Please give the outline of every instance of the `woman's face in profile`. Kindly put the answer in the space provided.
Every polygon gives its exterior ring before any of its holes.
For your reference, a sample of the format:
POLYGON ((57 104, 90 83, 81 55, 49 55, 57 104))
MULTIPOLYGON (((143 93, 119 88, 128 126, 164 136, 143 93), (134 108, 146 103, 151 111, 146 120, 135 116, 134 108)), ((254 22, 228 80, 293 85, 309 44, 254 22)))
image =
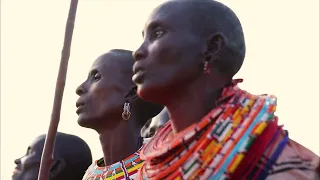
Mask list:
POLYGON ((45 136, 39 136, 30 144, 25 155, 20 158, 16 159, 14 162, 16 165, 12 176, 12 180, 37 180, 40 166, 42 152, 44 144, 45 138, 45 136))

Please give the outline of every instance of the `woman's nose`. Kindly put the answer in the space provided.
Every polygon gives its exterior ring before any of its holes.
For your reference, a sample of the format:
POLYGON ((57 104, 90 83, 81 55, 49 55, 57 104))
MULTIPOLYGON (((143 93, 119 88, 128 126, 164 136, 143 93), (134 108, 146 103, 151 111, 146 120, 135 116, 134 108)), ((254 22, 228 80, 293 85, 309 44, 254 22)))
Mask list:
POLYGON ((76 94, 80 96, 84 94, 85 92, 83 85, 83 84, 79 86, 76 90, 76 94))
POLYGON ((147 56, 147 51, 145 47, 145 43, 143 43, 137 50, 133 52, 133 57, 135 61, 138 61, 146 58, 147 56))
POLYGON ((15 159, 14 162, 16 165, 21 164, 21 158, 17 158, 19 159, 15 159))

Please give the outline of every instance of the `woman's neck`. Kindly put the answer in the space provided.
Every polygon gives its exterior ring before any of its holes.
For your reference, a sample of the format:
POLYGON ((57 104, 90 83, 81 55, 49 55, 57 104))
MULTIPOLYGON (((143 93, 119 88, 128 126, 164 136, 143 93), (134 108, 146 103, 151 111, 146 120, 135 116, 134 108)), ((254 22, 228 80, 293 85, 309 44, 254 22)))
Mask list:
POLYGON ((216 102, 220 96, 223 88, 212 87, 208 86, 204 88, 203 84, 195 83, 185 89, 182 94, 180 90, 180 95, 175 97, 174 99, 172 98, 169 103, 165 104, 168 110, 172 124, 173 132, 177 133, 185 129, 191 125, 199 121, 208 113, 214 108, 216 107, 216 102))
POLYGON ((140 134, 140 130, 134 126, 133 127, 133 122, 137 122, 132 118, 130 118, 127 123, 124 119, 120 119, 118 120, 122 122, 112 129, 106 129, 105 131, 99 132, 99 136, 104 156, 104 164, 107 166, 115 163, 126 158, 138 150, 138 138, 140 134))

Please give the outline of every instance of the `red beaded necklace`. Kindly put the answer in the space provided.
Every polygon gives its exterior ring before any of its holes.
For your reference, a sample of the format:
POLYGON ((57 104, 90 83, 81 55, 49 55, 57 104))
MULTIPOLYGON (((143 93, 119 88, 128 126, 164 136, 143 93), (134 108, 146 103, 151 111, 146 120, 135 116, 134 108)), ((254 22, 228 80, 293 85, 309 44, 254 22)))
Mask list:
POLYGON ((140 158, 146 161, 139 173, 139 179, 207 179, 213 174, 217 174, 217 177, 229 177, 235 170, 243 158, 246 151, 250 146, 255 138, 251 138, 260 135, 267 126, 267 122, 272 120, 275 109, 276 102, 274 97, 264 96, 255 96, 239 89, 236 85, 243 80, 235 80, 232 86, 224 89, 218 102, 222 102, 223 99, 230 98, 229 102, 220 105, 212 111, 199 122, 192 125, 177 134, 173 135, 171 123, 168 123, 160 130, 156 134, 152 139, 141 151, 140 158), (257 118, 260 113, 263 117, 257 118), (233 155, 231 160, 229 156, 233 155))

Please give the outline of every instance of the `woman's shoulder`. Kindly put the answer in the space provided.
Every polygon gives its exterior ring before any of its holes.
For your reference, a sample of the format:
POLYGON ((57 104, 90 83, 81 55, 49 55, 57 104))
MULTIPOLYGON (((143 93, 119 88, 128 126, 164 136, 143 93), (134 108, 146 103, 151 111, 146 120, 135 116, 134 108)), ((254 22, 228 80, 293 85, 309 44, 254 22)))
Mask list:
MULTIPOLYGON (((113 164, 109 165, 106 166, 103 158, 100 159, 95 161, 88 169, 85 174, 82 180, 101 179, 125 179, 125 177, 129 177, 131 178, 135 177, 138 170, 141 166, 143 161, 141 160, 139 155, 139 151, 137 151, 137 152, 120 161, 113 164)), ((145 140, 143 141, 147 141, 149 140, 145 140)))
POLYGON ((310 150, 307 148, 298 143, 293 140, 290 139, 287 145, 284 150, 281 154, 269 175, 267 179, 267 180, 280 179, 313 179, 316 175, 316 169, 319 163, 319 156, 318 156, 310 150))
POLYGON ((92 163, 88 168, 85 173, 85 175, 84 175, 82 180, 88 180, 94 178, 94 179, 97 178, 104 178, 105 171, 104 160, 105 159, 101 158, 97 160, 92 163))

